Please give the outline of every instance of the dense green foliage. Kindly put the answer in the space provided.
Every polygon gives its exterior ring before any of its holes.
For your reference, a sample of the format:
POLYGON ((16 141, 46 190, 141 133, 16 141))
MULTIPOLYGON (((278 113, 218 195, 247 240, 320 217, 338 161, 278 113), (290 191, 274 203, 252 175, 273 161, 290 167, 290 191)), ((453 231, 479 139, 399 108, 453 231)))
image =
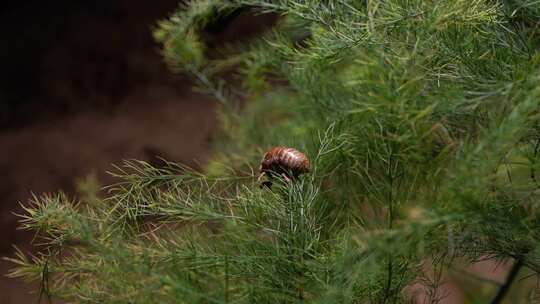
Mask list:
MULTIPOLYGON (((215 0, 191 2, 155 28, 155 37, 163 46, 163 55, 173 69, 193 76, 199 87, 221 101, 220 120, 222 124, 213 156, 203 175, 173 163, 159 169, 138 161, 130 161, 113 171, 121 182, 110 187, 109 195, 103 200, 88 192, 76 203, 61 195, 37 197, 23 217, 22 227, 38 231, 44 252, 30 260, 22 254, 12 260, 19 264, 11 275, 41 280, 43 294, 82 303, 399 303, 411 301, 420 284, 426 301, 435 303, 444 297, 437 291, 443 275, 479 259, 516 260, 524 265, 523 273, 540 274, 540 219, 538 181, 540 134, 538 111, 540 100, 540 2, 532 1, 443 0, 439 1, 409 0, 376 1, 346 0, 215 0), (292 146, 307 153, 313 168, 297 182, 281 184, 271 190, 261 189, 255 181, 258 164, 265 149, 278 145, 292 146), (204 28, 241 9, 243 13, 277 13, 278 22, 261 37, 211 50, 205 46, 204 28)), ((496 286, 475 289, 468 299, 484 304, 496 291, 496 286)), ((534 301, 535 291, 528 287, 526 292, 514 291, 512 303, 534 301)), ((471 282, 477 287, 487 283, 471 282)))

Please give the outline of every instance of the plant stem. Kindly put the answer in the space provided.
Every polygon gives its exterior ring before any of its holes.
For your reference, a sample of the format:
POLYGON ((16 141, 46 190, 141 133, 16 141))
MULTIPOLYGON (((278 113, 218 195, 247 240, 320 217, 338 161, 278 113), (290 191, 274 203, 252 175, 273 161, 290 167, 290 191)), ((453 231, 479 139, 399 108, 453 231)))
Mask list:
MULTIPOLYGON (((389 182, 388 205, 389 209, 388 220, 388 229, 391 230, 393 225, 393 216, 394 218, 393 209, 393 202, 394 198, 393 196, 394 178, 392 170, 392 157, 394 153, 390 152, 389 162, 387 175, 389 182)), ((392 255, 390 252, 388 255, 388 267, 387 280, 385 290, 385 294, 382 303, 385 304, 387 301, 390 294, 392 281, 393 271, 392 255)))
POLYGON ((507 276, 505 281, 499 288, 496 295, 494 297, 491 302, 491 304, 496 304, 501 303, 503 299, 507 293, 516 277, 523 265, 523 264, 522 260, 518 259, 514 262, 514 263, 507 276))
POLYGON ((225 255, 225 303, 229 303, 229 262, 228 255, 225 255))

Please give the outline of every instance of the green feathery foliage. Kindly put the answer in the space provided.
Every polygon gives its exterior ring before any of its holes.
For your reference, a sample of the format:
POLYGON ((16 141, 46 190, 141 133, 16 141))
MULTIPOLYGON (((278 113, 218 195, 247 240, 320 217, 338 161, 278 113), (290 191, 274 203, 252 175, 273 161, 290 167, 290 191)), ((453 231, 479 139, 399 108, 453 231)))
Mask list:
MULTIPOLYGON (((10 276, 42 281, 41 294, 80 303, 404 303, 415 301, 415 286, 421 285, 423 300, 434 304, 444 297, 438 290, 444 279, 464 266, 482 259, 514 260, 522 274, 540 274, 540 245, 539 170, 540 128, 537 121, 540 98, 540 1, 442 0, 438 1, 402 0, 383 1, 337 0, 203 0, 182 5, 174 15, 159 23, 154 33, 168 64, 176 71, 192 75, 198 87, 222 102, 221 127, 213 157, 202 174, 171 162, 159 169, 141 161, 127 161, 112 173, 120 180, 103 200, 88 192, 77 203, 62 194, 36 197, 22 216, 22 228, 36 231, 41 253, 30 258, 19 252, 12 260, 16 265, 10 276), (259 38, 228 45, 212 52, 205 45, 204 30, 217 19, 239 11, 277 14, 278 22, 259 38), (255 170, 265 149, 275 146, 293 146, 307 153, 313 169, 294 183, 279 183, 271 190, 258 188, 255 170)), ((506 290, 480 280, 467 283, 476 289, 465 297, 470 301, 499 303, 506 290)), ((538 300, 540 293, 525 282, 515 282, 511 292, 512 303, 538 300)))

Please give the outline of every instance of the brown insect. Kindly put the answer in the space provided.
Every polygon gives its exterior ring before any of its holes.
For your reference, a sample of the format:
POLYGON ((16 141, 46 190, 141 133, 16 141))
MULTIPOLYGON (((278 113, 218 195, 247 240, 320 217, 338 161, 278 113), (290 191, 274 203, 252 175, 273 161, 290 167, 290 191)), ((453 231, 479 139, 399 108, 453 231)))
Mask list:
POLYGON ((296 179, 301 174, 309 172, 310 163, 307 157, 302 153, 295 149, 287 147, 273 147, 266 152, 260 166, 260 174, 257 181, 260 182, 263 177, 265 176, 269 179, 262 183, 261 187, 264 186, 271 188, 272 184, 272 179, 276 176, 283 178, 288 184, 292 179, 296 179))

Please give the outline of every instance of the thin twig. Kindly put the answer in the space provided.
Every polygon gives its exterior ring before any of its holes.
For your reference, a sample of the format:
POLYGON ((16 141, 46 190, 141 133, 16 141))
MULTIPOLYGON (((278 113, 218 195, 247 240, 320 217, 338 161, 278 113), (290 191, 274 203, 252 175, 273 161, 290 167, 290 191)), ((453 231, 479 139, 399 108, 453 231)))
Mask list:
POLYGON ((505 281, 499 288, 496 295, 494 297, 491 302, 491 304, 500 304, 507 293, 516 277, 523 265, 523 264, 522 260, 518 259, 514 262, 514 263, 507 276, 505 281))

